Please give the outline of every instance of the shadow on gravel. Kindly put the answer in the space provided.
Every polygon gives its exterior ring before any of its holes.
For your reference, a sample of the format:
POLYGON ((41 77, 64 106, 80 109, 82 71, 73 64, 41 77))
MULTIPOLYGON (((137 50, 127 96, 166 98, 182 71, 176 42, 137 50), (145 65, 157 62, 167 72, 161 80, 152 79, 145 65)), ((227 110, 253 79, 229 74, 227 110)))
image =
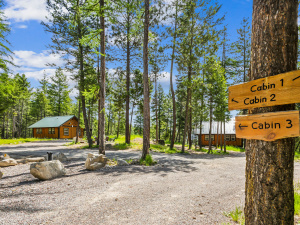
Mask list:
POLYGON ((45 211, 48 209, 44 208, 40 208, 34 207, 30 205, 25 205, 27 204, 22 203, 22 206, 16 205, 21 203, 19 202, 10 202, 9 206, 7 203, 5 206, 0 206, 0 212, 2 212, 6 213, 14 211, 15 212, 20 212, 35 213, 39 211, 45 211))

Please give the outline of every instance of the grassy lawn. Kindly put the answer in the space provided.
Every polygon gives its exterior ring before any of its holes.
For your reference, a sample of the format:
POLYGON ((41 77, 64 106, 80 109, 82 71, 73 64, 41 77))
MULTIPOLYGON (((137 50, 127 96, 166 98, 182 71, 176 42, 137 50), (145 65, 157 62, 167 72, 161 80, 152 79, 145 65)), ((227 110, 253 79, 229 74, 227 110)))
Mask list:
POLYGON ((11 144, 17 144, 29 142, 42 141, 49 141, 54 139, 46 139, 30 138, 19 138, 17 139, 0 139, 0 145, 11 144))
POLYGON ((226 146, 226 150, 240 152, 245 152, 245 149, 241 147, 231 146, 226 146))

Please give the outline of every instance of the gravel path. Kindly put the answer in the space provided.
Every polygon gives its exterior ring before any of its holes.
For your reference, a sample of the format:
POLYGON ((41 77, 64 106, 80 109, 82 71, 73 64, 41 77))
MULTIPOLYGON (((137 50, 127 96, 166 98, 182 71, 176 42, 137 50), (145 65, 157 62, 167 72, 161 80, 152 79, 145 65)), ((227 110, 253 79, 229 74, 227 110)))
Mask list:
MULTIPOLYGON (((222 156, 202 154, 194 155, 165 154, 153 153, 153 158, 159 161, 158 165, 151 167, 137 166, 107 167, 94 172, 90 172, 84 169, 84 159, 89 150, 72 149, 63 145, 61 141, 47 143, 27 143, 23 145, 0 147, 0 152, 21 157, 25 155, 36 156, 46 155, 47 151, 58 149, 74 159, 64 164, 68 172, 65 177, 43 182, 36 179, 29 173, 29 165, 20 165, 1 169, 4 173, 4 177, 0 181, 0 224, 219 224, 232 222, 222 214, 232 210, 237 206, 241 207, 244 203, 244 187, 245 155, 241 153, 231 153, 227 156, 222 156)), ((126 150, 127 151, 107 151, 107 157, 112 158, 139 158, 142 152, 126 150)), ((299 182, 300 176, 300 164, 295 162, 295 182, 299 182)))

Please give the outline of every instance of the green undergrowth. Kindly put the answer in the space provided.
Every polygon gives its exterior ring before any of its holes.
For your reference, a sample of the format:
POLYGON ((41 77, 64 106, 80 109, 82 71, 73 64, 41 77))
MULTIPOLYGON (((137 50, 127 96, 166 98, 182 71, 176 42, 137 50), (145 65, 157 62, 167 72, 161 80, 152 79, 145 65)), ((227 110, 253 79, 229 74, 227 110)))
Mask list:
POLYGON ((33 138, 18 138, 16 139, 0 139, 0 145, 11 144, 19 144, 29 142, 44 141, 50 141, 54 139, 47 139, 43 138, 45 139, 33 138))
POLYGON ((140 159, 140 165, 151 166, 155 165, 156 163, 157 165, 157 161, 154 161, 151 155, 148 154, 148 156, 147 154, 144 160, 140 159))

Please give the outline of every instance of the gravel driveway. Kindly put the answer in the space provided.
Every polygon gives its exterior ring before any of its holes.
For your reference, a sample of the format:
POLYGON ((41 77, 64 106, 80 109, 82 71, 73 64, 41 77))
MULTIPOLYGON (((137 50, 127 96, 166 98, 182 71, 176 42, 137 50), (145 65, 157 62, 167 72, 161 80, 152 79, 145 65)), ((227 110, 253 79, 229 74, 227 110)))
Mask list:
MULTIPOLYGON (((222 214, 232 210, 237 206, 242 207, 244 203, 245 161, 244 153, 231 152, 228 156, 209 155, 205 154, 189 155, 152 153, 154 158, 159 161, 158 165, 150 167, 138 166, 107 167, 94 172, 90 172, 84 169, 84 159, 87 153, 92 151, 87 149, 83 150, 62 146, 66 142, 60 141, 38 142, 12 146, 0 146, 0 152, 9 154, 13 156, 37 156, 46 155, 46 151, 63 152, 73 160, 64 164, 68 172, 65 177, 43 182, 36 179, 29 173, 29 165, 20 165, 1 169, 4 173, 4 177, 0 181, 0 224, 219 224, 232 222, 222 214)), ((139 158, 142 152, 126 150, 127 151, 107 151, 107 157, 112 158, 139 158)), ((300 164, 295 162, 295 182, 299 182, 300 174, 300 164)))

